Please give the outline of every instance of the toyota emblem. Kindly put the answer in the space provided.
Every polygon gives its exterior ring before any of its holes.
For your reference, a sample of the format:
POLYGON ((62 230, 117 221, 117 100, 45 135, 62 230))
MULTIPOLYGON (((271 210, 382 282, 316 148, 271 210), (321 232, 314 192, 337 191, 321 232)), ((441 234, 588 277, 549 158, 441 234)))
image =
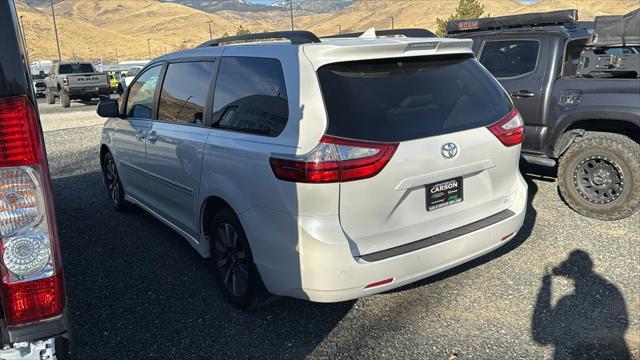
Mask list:
POLYGON ((441 153, 443 157, 448 158, 454 158, 458 153, 458 147, 456 144, 452 143, 445 143, 441 148, 441 153))

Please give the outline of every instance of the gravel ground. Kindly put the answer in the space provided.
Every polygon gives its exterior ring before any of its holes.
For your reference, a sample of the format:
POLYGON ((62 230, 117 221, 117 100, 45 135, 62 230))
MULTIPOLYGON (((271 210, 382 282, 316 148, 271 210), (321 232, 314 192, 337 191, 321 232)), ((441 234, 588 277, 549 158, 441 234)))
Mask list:
POLYGON ((552 358, 556 348, 559 358, 597 358, 598 351, 612 350, 598 343, 619 343, 619 348, 632 351, 632 358, 639 358, 640 335, 640 214, 618 222, 602 222, 579 216, 561 203, 553 180, 529 177, 531 203, 524 228, 508 245, 476 261, 402 289, 349 302, 333 304, 318 304, 292 299, 280 299, 252 312, 240 312, 227 305, 216 288, 208 264, 180 236, 139 209, 122 214, 110 209, 99 171, 98 148, 101 120, 95 114, 93 106, 75 105, 61 114, 41 106, 55 194, 68 294, 74 328, 78 359, 119 359, 290 358, 443 359, 552 358), (584 251, 567 262, 574 273, 581 275, 576 284, 564 277, 553 276, 549 294, 542 288, 545 269, 564 263, 573 251, 584 251), (557 305, 556 311, 535 311, 537 297, 557 305), (588 257, 593 263, 593 273, 588 267, 588 257))

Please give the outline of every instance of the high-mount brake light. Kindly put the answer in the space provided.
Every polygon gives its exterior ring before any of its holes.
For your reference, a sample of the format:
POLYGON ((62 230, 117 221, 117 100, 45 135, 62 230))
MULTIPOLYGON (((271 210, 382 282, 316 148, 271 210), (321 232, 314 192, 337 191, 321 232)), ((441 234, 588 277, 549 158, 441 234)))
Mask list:
POLYGON ((275 155, 270 156, 269 161, 275 176, 279 179, 287 181, 305 183, 328 183, 352 181, 373 177, 383 169, 391 158, 397 147, 398 143, 385 143, 351 140, 327 136, 323 136, 318 145, 309 153, 297 156, 275 155))
POLYGON ((493 124, 488 126, 488 129, 506 146, 513 146, 522 143, 525 134, 524 123, 521 116, 516 108, 515 108, 505 116, 505 117, 493 124))
POLYGON ((59 315, 64 309, 64 289, 49 177, 43 143, 35 111, 31 102, 25 95, 16 97, 0 98, 0 271, 1 279, 0 289, 5 321, 11 325, 21 324, 59 315))

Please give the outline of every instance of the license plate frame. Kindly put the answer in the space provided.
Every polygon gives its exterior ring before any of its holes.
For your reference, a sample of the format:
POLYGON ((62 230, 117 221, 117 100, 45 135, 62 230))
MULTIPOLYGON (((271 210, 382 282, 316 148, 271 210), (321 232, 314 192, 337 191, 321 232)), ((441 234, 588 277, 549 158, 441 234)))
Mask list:
POLYGON ((425 185, 426 197, 426 211, 432 211, 463 202, 464 198, 463 189, 463 176, 448 179, 425 185))

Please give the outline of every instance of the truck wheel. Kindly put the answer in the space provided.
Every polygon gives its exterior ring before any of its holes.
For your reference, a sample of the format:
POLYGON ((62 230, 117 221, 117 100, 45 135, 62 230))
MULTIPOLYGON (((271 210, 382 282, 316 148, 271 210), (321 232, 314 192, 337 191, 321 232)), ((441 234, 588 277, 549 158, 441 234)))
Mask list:
POLYGON ((70 106, 70 102, 71 100, 68 94, 63 93, 65 92, 60 92, 60 97, 62 106, 65 108, 69 108, 70 106))
POLYGON ((580 214, 591 218, 611 221, 625 218, 634 214, 640 207, 640 145, 626 136, 618 134, 595 132, 588 132, 580 139, 574 143, 560 159, 558 173, 559 191, 564 201, 574 210, 580 214))
POLYGON ((55 96, 52 94, 51 93, 49 89, 45 90, 45 94, 46 100, 48 104, 54 104, 55 102, 55 96))
POLYGON ((226 208, 213 215, 209 237, 211 242, 212 264, 219 287, 228 301, 236 307, 243 310, 255 308, 261 305, 270 297, 262 281, 259 273, 254 263, 250 247, 243 229, 238 219, 231 209, 226 208))

